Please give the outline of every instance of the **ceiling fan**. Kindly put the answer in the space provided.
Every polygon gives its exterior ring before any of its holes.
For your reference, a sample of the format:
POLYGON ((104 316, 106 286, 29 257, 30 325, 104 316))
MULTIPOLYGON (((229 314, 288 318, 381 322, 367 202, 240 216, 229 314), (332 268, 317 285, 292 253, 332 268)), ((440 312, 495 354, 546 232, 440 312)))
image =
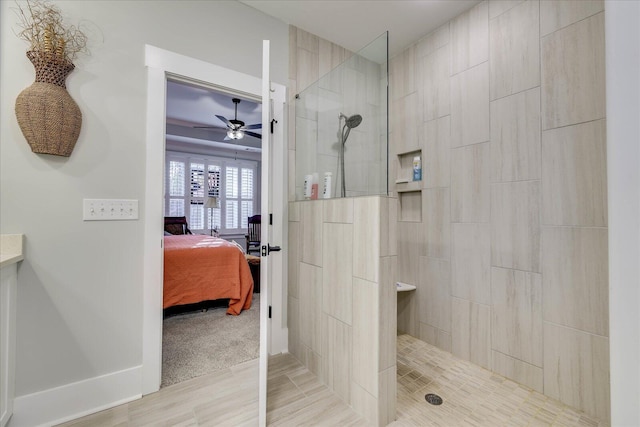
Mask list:
MULTIPOLYGON (((227 135, 223 140, 238 139, 242 139, 245 134, 256 138, 261 139, 261 135, 257 133, 249 131, 249 129, 261 129, 262 125, 261 123, 247 125, 242 121, 237 119, 237 112, 238 104, 242 101, 238 98, 232 98, 232 101, 235 105, 235 118, 230 120, 220 115, 215 116, 227 125, 227 135)), ((215 126, 194 126, 194 128, 215 128, 215 126)))

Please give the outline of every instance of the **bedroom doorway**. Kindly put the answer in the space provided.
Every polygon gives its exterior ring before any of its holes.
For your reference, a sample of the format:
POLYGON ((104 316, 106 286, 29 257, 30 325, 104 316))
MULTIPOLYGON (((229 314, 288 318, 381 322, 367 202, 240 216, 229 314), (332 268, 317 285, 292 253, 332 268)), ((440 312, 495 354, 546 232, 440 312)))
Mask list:
MULTIPOLYGON (((261 204, 263 221, 263 243, 281 244, 286 241, 286 210, 287 206, 286 173, 286 147, 284 143, 284 112, 286 89, 283 85, 269 83, 268 66, 265 80, 147 45, 145 58, 148 79, 147 96, 147 126, 145 202, 144 206, 145 250, 144 280, 142 394, 154 393, 160 388, 161 368, 162 322, 163 230, 164 215, 163 198, 163 185, 158 185, 164 177, 166 84, 168 79, 179 79, 222 88, 232 88, 234 92, 251 96, 266 94, 268 109, 263 109, 262 120, 263 126, 273 123, 281 123, 269 129, 261 144, 271 147, 268 163, 271 171, 268 175, 274 185, 266 187, 269 196, 265 197, 265 184, 269 179, 261 181, 263 200, 261 204), (270 236, 270 240, 264 240, 266 236, 270 236), (271 213, 273 220, 268 222, 271 213)), ((282 288, 286 280, 285 265, 286 253, 276 253, 261 264, 260 323, 260 424, 264 423, 266 403, 266 351, 279 353, 286 349, 286 294, 282 288), (269 298, 264 286, 265 278, 273 284, 266 288, 273 293, 273 298, 269 298), (272 308, 275 315, 267 322, 267 308, 272 308)), ((268 41, 265 55, 268 59, 268 41)), ((266 172, 263 166, 262 175, 266 172)))
POLYGON ((162 368, 161 388, 215 372, 234 369, 243 363, 248 370, 254 365, 257 374, 260 340, 260 279, 259 234, 257 250, 248 237, 250 220, 260 216, 261 205, 260 176, 262 158, 262 107, 260 99, 230 89, 174 77, 167 78, 164 189, 165 240, 163 313, 162 368), (174 247, 178 241, 188 241, 190 248, 174 247), (229 300, 236 291, 241 291, 240 300, 229 300), (175 228, 176 218, 185 222, 175 228), (186 259, 178 258, 184 252, 188 255, 186 259))

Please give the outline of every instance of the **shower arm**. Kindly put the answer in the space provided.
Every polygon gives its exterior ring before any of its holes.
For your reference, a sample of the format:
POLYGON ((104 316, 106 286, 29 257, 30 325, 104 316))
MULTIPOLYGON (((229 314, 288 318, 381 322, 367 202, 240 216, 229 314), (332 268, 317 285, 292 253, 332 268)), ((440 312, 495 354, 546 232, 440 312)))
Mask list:
POLYGON ((346 141, 350 132, 351 128, 347 124, 345 118, 345 123, 342 128, 341 133, 341 142, 340 146, 341 150, 341 159, 340 157, 341 163, 340 162, 341 169, 341 197, 346 197, 346 188, 345 165, 345 151, 346 141))
POLYGON ((341 112, 339 115, 338 136, 339 140, 338 156, 337 173, 340 173, 340 179, 336 176, 334 183, 335 187, 334 194, 338 194, 338 189, 340 192, 340 197, 344 197, 342 184, 344 180, 343 158, 344 154, 344 149, 342 133, 343 135, 343 129, 341 129, 342 123, 342 119, 347 117, 341 112))

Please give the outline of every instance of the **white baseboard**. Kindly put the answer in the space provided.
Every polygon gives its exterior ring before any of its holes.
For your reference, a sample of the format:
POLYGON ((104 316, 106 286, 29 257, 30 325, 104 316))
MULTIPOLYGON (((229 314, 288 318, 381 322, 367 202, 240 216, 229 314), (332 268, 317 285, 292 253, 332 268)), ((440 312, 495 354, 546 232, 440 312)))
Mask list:
POLYGON ((135 367, 73 383, 27 395, 16 397, 14 404, 14 412, 7 427, 21 427, 50 426, 68 421, 141 398, 141 366, 135 367))

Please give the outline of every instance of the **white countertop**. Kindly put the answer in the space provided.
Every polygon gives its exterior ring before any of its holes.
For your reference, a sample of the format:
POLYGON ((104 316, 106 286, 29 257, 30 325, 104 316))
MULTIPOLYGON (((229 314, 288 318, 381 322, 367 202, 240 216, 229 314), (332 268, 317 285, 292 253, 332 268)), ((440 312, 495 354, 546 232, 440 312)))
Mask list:
POLYGON ((23 248, 24 236, 23 234, 2 234, 0 237, 0 268, 14 264, 24 259, 24 252, 23 248))

